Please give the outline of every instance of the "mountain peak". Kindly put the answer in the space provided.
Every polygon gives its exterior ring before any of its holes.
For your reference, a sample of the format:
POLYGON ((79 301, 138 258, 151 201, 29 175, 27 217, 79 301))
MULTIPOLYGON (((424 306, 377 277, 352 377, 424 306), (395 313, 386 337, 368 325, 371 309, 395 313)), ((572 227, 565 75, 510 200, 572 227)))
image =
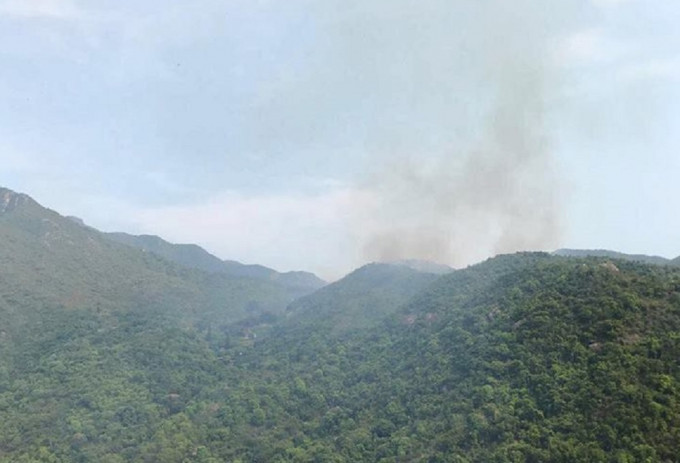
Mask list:
POLYGON ((27 194, 18 193, 6 188, 0 187, 0 214, 13 211, 18 207, 22 205, 32 201, 32 199, 27 194))

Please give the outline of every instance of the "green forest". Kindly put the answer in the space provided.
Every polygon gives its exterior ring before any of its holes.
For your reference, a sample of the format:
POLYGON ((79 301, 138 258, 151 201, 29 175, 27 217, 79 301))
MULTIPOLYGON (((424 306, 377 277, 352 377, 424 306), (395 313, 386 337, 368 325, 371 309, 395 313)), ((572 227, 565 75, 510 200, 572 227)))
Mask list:
POLYGON ((437 275, 388 264, 371 264, 328 286, 303 289, 269 279, 202 270, 114 241, 95 230, 83 227, 27 199, 0 213, 1 262, 0 287, 0 463, 239 462, 678 462, 680 417, 680 268, 619 258, 525 253, 498 256, 468 268, 437 275))

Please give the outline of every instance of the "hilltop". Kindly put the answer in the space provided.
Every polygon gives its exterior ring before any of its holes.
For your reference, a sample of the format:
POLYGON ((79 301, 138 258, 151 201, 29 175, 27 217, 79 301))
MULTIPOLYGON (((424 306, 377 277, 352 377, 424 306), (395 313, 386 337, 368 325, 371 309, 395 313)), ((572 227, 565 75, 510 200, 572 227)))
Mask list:
POLYGON ((415 270, 407 265, 397 264, 372 263, 355 270, 343 278, 309 295, 294 301, 287 309, 288 319, 292 322, 306 326, 313 326, 316 330, 318 323, 333 327, 334 331, 341 331, 361 329, 373 326, 395 311, 418 292, 437 279, 441 275, 415 270))

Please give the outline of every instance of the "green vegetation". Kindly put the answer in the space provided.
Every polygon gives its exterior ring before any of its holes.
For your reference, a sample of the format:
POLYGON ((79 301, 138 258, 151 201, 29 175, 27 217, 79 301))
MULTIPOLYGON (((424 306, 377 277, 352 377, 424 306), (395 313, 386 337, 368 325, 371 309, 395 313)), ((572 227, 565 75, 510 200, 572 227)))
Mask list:
POLYGON ((287 310, 288 324, 297 324, 317 331, 322 325, 336 331, 365 328, 376 325, 388 315, 396 311, 414 295, 437 279, 439 275, 417 271, 400 264, 391 264, 373 263, 359 268, 342 279, 292 303, 287 310))
POLYGON ((81 225, 41 206, 29 198, 11 193, 17 198, 25 198, 20 206, 0 214, 0 261, 4 263, 1 278, 0 310, 4 310, 5 320, 24 317, 36 307, 60 307, 64 309, 95 310, 113 315, 130 311, 141 312, 157 311, 167 316, 215 325, 231 322, 267 312, 282 312, 300 291, 274 281, 217 273, 208 273, 184 267, 162 258, 153 253, 145 252, 111 241, 95 230, 81 225))
POLYGON ((296 298, 310 293, 324 286, 325 282, 311 273, 299 271, 280 273, 261 265, 247 265, 234 261, 225 261, 221 260, 195 244, 172 244, 156 236, 146 235, 137 236, 124 233, 104 233, 103 236, 114 241, 151 252, 170 261, 187 268, 200 270, 211 273, 221 273, 233 276, 251 278, 269 281, 274 281, 290 290, 292 295, 296 298))
POLYGON ((657 265, 676 265, 680 260, 680 258, 674 260, 670 260, 663 257, 638 254, 627 254, 614 251, 597 249, 598 250, 565 249, 559 249, 553 253, 558 256, 581 257, 603 257, 611 259, 615 259, 626 260, 650 264, 657 265))
MULTIPOLYGON (((270 389, 299 391, 285 398, 288 413, 268 415, 269 426, 287 422, 299 453, 309 460, 321 448, 340 461, 629 461, 675 461, 680 421, 678 401, 680 373, 680 272, 666 268, 600 260, 563 259, 534 254, 501 257, 441 279, 406 306, 382 328, 353 336, 331 337, 323 332, 309 333, 303 343, 299 331, 280 332, 256 346, 244 371, 263 371, 261 378, 249 377, 248 387, 274 382, 270 389)), ((261 461, 276 460, 276 449, 261 461)), ((265 424, 258 429, 271 436, 265 424)))
POLYGON ((438 277, 393 265, 370 265, 296 303, 281 317, 279 294, 266 282, 189 270, 147 253, 103 239, 93 232, 29 202, 0 211, 0 259, 6 264, 0 274, 0 463, 132 462, 470 462, 676 462, 680 426, 680 268, 604 258, 573 258, 534 253, 500 256, 472 267, 438 277), (254 304, 278 303, 279 310, 260 310, 254 304))

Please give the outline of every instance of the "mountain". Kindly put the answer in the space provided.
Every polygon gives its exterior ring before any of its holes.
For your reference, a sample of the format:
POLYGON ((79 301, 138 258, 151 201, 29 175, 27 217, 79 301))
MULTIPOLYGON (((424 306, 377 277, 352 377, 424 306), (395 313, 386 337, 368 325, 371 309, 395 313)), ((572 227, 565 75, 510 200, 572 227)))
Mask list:
POLYGON ((274 281, 296 291, 296 296, 301 296, 312 292, 324 286, 326 283, 315 275, 308 272, 296 271, 281 273, 267 267, 259 265, 248 265, 229 260, 224 261, 211 254, 196 244, 176 244, 170 243, 157 236, 149 235, 134 235, 118 232, 103 234, 111 240, 153 253, 185 267, 213 273, 223 273, 228 275, 274 281))
POLYGON ((398 462, 584 462, 677 461, 680 426, 680 268, 607 257, 562 257, 539 252, 498 256, 468 268, 438 275, 420 272, 404 265, 370 264, 291 304, 289 289, 270 281, 186 268, 150 252, 123 245, 39 205, 28 196, 1 189, 0 200, 0 463, 133 462, 398 462))
POLYGON ((558 256, 579 257, 605 257, 615 259, 619 259, 640 262, 657 265, 667 265, 671 263, 670 260, 659 256, 639 255, 633 255, 607 250, 588 250, 566 249, 559 249, 553 253, 558 256))
MULTIPOLYGON (((233 395, 238 396, 261 385, 272 397, 282 390, 288 391, 267 404, 265 416, 257 427, 260 443, 275 437, 268 427, 285 425, 291 444, 284 440, 283 447, 302 461, 443 461, 476 462, 499 461, 676 461, 680 429, 680 364, 680 270, 620 260, 563 258, 542 254, 521 254, 494 258, 481 264, 446 275, 425 288, 373 330, 351 332, 343 337, 329 336, 333 327, 311 330, 281 329, 251 349, 241 369, 251 376, 233 395)), ((251 461, 276 459, 277 450, 274 444, 267 449, 260 447, 251 461)), ((245 416, 253 416, 236 400, 227 400, 227 406, 245 416)), ((229 430, 242 438, 253 430, 236 424, 229 430)))
MULTIPOLYGON (((469 462, 506 461, 675 461, 680 429, 680 269, 605 258, 562 258, 540 252, 496 257, 478 265, 437 277, 408 297, 394 299, 397 307, 385 312, 380 322, 335 336, 336 325, 322 316, 301 328, 287 319, 275 323, 268 336, 254 340, 246 334, 213 339, 172 324, 147 323, 140 316, 119 328, 101 332, 92 311, 68 311, 64 319, 45 319, 41 328, 26 338, 0 369, 0 450, 0 462, 75 461, 129 462, 304 461, 446 461, 469 462)), ((413 278, 412 269, 375 263, 352 272, 342 284, 354 289, 393 286, 395 268, 413 278)), ((329 284, 320 313, 338 302, 327 293, 335 287, 329 284)), ((289 316, 308 317, 304 310, 289 316)))
POLYGON ((35 202, 28 195, 16 193, 8 189, 0 187, 0 214, 11 212, 17 208, 23 205, 29 204, 33 204, 35 202))
MULTIPOLYGON (((188 269, 156 255, 111 241, 97 231, 41 206, 29 196, 0 188, 0 374, 0 463, 93 461, 110 462, 131 461, 131 455, 141 452, 139 442, 153 442, 150 433, 172 418, 208 384, 218 384, 224 377, 224 358, 218 358, 215 348, 233 345, 225 336, 229 324, 280 312, 295 298, 292 289, 273 281, 188 269)), ((156 461, 178 461, 168 454, 161 454, 156 461)))
POLYGON ((23 317, 36 307, 66 310, 97 310, 103 313, 119 313, 127 311, 162 311, 165 315, 178 317, 187 320, 212 320, 219 322, 243 318, 265 311, 279 312, 296 297, 295 291, 274 281, 203 272, 184 268, 152 253, 148 253, 111 241, 92 228, 85 227, 42 206, 28 196, 2 188, 0 192, 0 242, 5 243, 0 248, 0 260, 3 264, 0 306, 23 317))
POLYGON ((335 331, 345 331, 349 329, 365 328, 374 325, 396 310, 418 292, 438 278, 438 274, 418 271, 408 266, 401 264, 372 263, 359 268, 343 278, 307 296, 294 301, 287 309, 288 318, 299 324, 321 323, 332 325, 335 331))

